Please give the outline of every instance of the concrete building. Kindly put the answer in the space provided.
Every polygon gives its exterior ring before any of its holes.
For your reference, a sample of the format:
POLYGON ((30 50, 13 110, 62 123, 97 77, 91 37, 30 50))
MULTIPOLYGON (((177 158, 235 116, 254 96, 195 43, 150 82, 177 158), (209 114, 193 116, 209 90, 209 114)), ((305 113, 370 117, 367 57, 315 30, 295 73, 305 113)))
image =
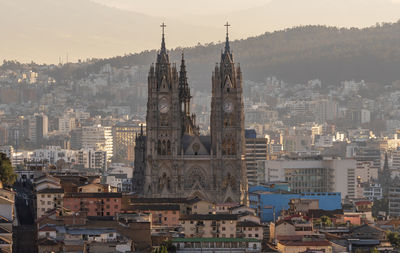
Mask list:
POLYGON ((45 114, 41 113, 41 114, 36 113, 32 116, 28 117, 25 121, 25 126, 26 136, 29 138, 30 142, 34 143, 35 145, 40 146, 43 142, 43 138, 47 138, 48 132, 48 118, 45 114))
POLYGON ((248 185, 252 186, 258 184, 258 175, 257 171, 258 171, 257 167, 258 161, 263 161, 267 160, 268 150, 268 139, 264 138, 257 138, 248 134, 250 130, 246 130, 245 136, 246 138, 246 153, 245 157, 246 161, 247 173, 248 185))
POLYGON ((83 168, 94 169, 106 171, 107 169, 107 152, 102 150, 97 150, 90 148, 84 148, 80 150, 77 153, 76 157, 77 157, 76 161, 78 165, 83 166, 83 168))
POLYGON ((60 188, 48 188, 37 191, 36 196, 36 218, 38 219, 44 215, 48 212, 55 209, 64 207, 63 206, 63 204, 64 190, 60 188))
POLYGON ((82 147, 85 148, 90 148, 100 150, 107 152, 107 162, 111 162, 111 159, 113 155, 113 141, 112 128, 99 125, 95 125, 97 126, 90 126, 82 127, 82 147))
POLYGON ((257 186, 249 189, 250 194, 249 195, 250 207, 258 211, 257 213, 261 220, 261 222, 268 222, 276 220, 283 210, 288 210, 290 207, 289 203, 293 200, 291 199, 318 200, 319 209, 324 210, 334 210, 342 208, 341 201, 341 194, 338 192, 305 193, 277 192, 263 191, 263 186, 257 186))
POLYGON ((291 192, 298 193, 321 192, 340 192, 343 198, 347 196, 354 197, 356 185, 356 161, 353 159, 340 159, 327 158, 320 160, 270 160, 265 162, 265 182, 282 181, 288 182, 291 192))
POLYGON ((101 192, 91 193, 93 192, 85 193, 66 193, 63 200, 64 208, 73 211, 73 212, 86 211, 88 216, 114 216, 120 213, 122 200, 121 202, 122 195, 121 193, 109 192, 101 192))
POLYGON ((181 216, 180 220, 183 230, 185 237, 192 238, 196 238, 200 237, 203 238, 211 238, 215 237, 222 238, 236 238, 236 227, 238 219, 238 215, 228 214, 192 214, 190 215, 185 215, 181 216))
POLYGON ((124 161, 133 162, 135 155, 135 143, 136 135, 140 133, 141 129, 140 125, 136 123, 130 122, 126 122, 122 123, 118 123, 112 127, 113 137, 113 153, 116 159, 124 161))
POLYGON ((70 115, 68 114, 66 114, 59 118, 58 119, 58 129, 60 133, 69 134, 71 130, 75 129, 76 125, 76 119, 70 115))
POLYGON ((32 161, 40 161, 47 160, 49 164, 56 165, 59 160, 63 160, 66 163, 75 163, 76 161, 76 151, 71 150, 61 149, 61 147, 57 146, 49 146, 44 149, 37 149, 33 151, 32 152, 29 159, 32 161))
POLYGON ((172 243, 177 249, 178 253, 200 252, 207 253, 212 253, 235 252, 261 252, 261 240, 254 238, 191 238, 173 238, 172 243))

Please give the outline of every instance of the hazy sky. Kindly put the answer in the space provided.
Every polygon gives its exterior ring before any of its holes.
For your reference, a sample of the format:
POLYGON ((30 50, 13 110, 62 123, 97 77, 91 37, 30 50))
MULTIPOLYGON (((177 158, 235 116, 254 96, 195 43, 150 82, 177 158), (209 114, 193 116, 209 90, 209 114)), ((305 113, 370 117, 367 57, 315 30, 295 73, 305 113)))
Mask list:
POLYGON ((230 34, 231 40, 240 39, 301 25, 324 25, 344 27, 367 27, 382 22, 397 22, 400 18, 400 0, 235 0, 78 0, 0 0, 0 23, 3 24, 0 34, 0 61, 4 59, 14 59, 25 62, 29 61, 56 63, 60 57, 65 60, 67 52, 71 61, 81 59, 110 57, 159 47, 160 33, 159 24, 164 21, 167 23, 167 44, 169 48, 192 46, 201 43, 224 41, 224 24, 227 20, 232 24, 230 34))

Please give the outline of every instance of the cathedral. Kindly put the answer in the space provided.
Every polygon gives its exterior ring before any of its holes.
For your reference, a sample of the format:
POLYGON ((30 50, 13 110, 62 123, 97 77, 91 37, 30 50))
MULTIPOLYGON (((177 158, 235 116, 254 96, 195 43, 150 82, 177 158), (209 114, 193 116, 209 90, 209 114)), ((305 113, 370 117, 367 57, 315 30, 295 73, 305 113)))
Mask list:
POLYGON ((234 202, 239 203, 247 203, 247 188, 246 167, 244 158, 245 152, 244 125, 244 111, 242 90, 242 74, 239 66, 235 66, 234 60, 230 48, 227 24, 225 48, 221 53, 220 63, 216 65, 212 75, 212 89, 210 131, 210 136, 201 136, 196 121, 196 116, 190 112, 190 106, 191 96, 183 53, 179 69, 169 61, 169 55, 166 49, 164 31, 165 24, 162 24, 162 35, 161 48, 157 55, 156 63, 151 65, 148 77, 148 95, 146 123, 146 133, 142 132, 136 137, 135 158, 134 187, 135 192, 144 197, 157 198, 175 198, 196 197, 216 203, 234 202))

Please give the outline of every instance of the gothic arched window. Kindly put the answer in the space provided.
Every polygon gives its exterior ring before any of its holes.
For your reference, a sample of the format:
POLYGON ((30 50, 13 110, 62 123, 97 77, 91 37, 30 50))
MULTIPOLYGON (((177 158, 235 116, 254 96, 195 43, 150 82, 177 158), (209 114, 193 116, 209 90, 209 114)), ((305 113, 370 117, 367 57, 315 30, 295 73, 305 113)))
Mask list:
POLYGON ((158 140, 157 147, 157 154, 160 155, 161 155, 161 142, 162 141, 158 140))
POLYGON ((169 139, 167 142, 167 155, 171 155, 171 144, 169 139))
POLYGON ((164 139, 162 142, 162 155, 166 155, 166 142, 164 139))

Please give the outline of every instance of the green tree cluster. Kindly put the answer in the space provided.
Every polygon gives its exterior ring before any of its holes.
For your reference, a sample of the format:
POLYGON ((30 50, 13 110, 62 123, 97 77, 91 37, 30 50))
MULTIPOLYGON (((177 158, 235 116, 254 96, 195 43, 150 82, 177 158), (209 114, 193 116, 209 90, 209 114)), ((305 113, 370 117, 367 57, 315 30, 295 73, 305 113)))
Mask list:
POLYGON ((0 153, 0 180, 4 186, 12 186, 16 180, 17 179, 17 175, 15 173, 9 158, 3 153, 0 153))

